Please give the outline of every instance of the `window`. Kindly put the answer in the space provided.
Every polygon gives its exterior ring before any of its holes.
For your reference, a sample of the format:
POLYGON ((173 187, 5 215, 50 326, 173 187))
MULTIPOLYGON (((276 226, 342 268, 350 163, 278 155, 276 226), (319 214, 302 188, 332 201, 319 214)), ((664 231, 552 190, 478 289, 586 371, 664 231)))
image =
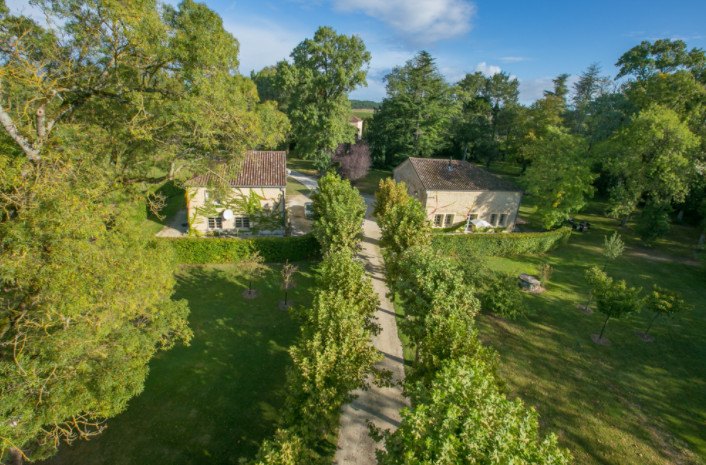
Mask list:
POLYGON ((478 219, 478 214, 474 213, 469 213, 467 216, 467 220, 473 220, 478 219))
POLYGON ((245 216, 236 216, 238 217, 234 217, 235 227, 235 228, 244 229, 249 229, 250 227, 249 217, 245 216))
POLYGON ((436 214, 434 217, 434 221, 433 226, 436 227, 441 227, 444 220, 444 215, 442 214, 436 214))
POLYGON ((207 218, 208 224, 208 228, 209 230, 218 229, 222 229, 222 218, 220 217, 216 217, 214 218, 207 218))
POLYGON ((454 218, 454 214, 446 214, 444 221, 444 227, 447 228, 452 226, 454 218))
POLYGON ((504 227, 506 222, 507 216, 507 214, 500 214, 500 217, 498 226, 504 227))
POLYGON ((497 223, 498 215, 494 213, 490 215, 490 221, 489 221, 491 225, 496 226, 497 226, 497 223))

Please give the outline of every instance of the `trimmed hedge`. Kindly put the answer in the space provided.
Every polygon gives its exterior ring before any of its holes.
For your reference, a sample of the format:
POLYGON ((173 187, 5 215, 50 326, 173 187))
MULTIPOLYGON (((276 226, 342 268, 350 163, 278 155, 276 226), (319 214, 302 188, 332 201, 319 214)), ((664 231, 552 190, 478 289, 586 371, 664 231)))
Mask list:
POLYGON ((164 239, 171 244, 175 252, 179 263, 186 264, 233 263, 247 258, 255 251, 259 252, 266 262, 300 261, 320 257, 321 253, 320 246, 312 234, 302 236, 286 237, 266 237, 242 239, 238 238, 199 238, 189 237, 164 239))
POLYGON ((432 240, 432 247, 446 255, 460 256, 477 254, 481 255, 502 256, 544 253, 560 245, 566 244, 571 234, 571 228, 565 227, 553 231, 534 233, 506 233, 484 234, 442 235, 433 235, 432 240))

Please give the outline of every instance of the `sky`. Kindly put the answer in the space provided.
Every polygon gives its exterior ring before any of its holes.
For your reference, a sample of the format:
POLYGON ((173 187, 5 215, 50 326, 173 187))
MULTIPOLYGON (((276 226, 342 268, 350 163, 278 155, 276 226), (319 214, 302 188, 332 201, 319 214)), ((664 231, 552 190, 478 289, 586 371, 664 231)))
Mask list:
MULTIPOLYGON (((206 4, 223 18, 224 27, 240 41, 240 73, 247 74, 287 58, 296 44, 313 36, 318 26, 332 26, 339 34, 356 35, 362 38, 371 56, 366 87, 355 90, 350 98, 379 101, 385 97, 384 77, 395 66, 402 66, 421 49, 430 51, 446 80, 453 84, 469 73, 480 71, 489 74, 503 71, 520 80, 520 103, 528 104, 541 97, 544 90, 552 87, 551 79, 562 73, 571 74, 571 83, 592 63, 600 64, 604 74, 614 78, 618 70, 613 66, 622 54, 642 41, 667 38, 684 40, 688 46, 706 49, 706 0, 641 0, 546 1, 510 0, 482 1, 446 0, 204 0, 206 4)), ((5 0, 12 11, 32 12, 27 0, 5 0)), ((179 0, 166 0, 175 5, 179 0)))

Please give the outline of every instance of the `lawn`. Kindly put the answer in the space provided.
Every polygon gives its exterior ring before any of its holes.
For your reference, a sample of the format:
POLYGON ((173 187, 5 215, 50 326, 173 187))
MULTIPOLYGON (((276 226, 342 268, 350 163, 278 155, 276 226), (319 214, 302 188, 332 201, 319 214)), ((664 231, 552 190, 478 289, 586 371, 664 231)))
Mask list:
POLYGON ((388 177, 392 177, 392 172, 389 170, 371 169, 366 176, 352 183, 352 185, 358 189, 362 193, 372 195, 377 191, 380 180, 384 179, 388 177))
POLYGON ((375 111, 374 109, 353 109, 352 112, 353 115, 364 120, 366 120, 372 118, 375 111))
MULTIPOLYGON (((190 347, 178 346, 157 356, 150 365, 150 373, 143 393, 131 401, 124 413, 108 421, 108 429, 99 437, 90 441, 78 441, 71 446, 65 446, 48 464, 131 464, 190 464, 201 463, 238 464, 241 458, 252 459, 261 441, 273 434, 284 396, 285 373, 291 362, 287 349, 298 335, 298 326, 287 313, 277 309, 277 303, 284 297, 278 285, 280 265, 271 265, 265 279, 254 284, 262 295, 252 300, 243 299, 242 294, 247 285, 236 265, 185 266, 179 272, 175 298, 187 299, 191 308, 190 325, 195 334, 190 347)), ((294 304, 308 305, 312 297, 313 276, 310 263, 300 263, 296 278, 297 286, 289 293, 294 304)))
POLYGON ((286 164, 287 168, 307 175, 314 176, 318 176, 318 171, 315 169, 313 160, 307 160, 298 158, 288 157, 286 164))
POLYGON ((625 464, 704 463, 706 456, 706 309, 706 268, 687 261, 686 248, 675 244, 692 241, 693 230, 677 228, 653 250, 641 248, 630 229, 617 228, 615 221, 596 215, 602 205, 594 205, 577 218, 589 220, 593 226, 588 233, 574 233, 568 245, 543 256, 489 259, 492 267, 516 274, 522 272, 535 273, 538 262, 547 261, 555 270, 545 294, 524 296, 529 317, 516 322, 488 316, 479 317, 478 324, 483 340, 493 346, 501 355, 500 373, 509 393, 536 407, 546 430, 557 432, 562 444, 571 450, 578 464, 625 464), (604 262, 599 248, 605 235, 617 229, 628 244, 625 255, 607 267, 608 274, 648 290, 654 282, 682 293, 695 310, 673 320, 658 319, 650 333, 656 338, 653 343, 642 342, 633 332, 645 329, 651 316, 645 312, 608 323, 605 336, 613 342, 610 346, 598 346, 591 341, 590 334, 599 332, 604 319, 600 313, 586 315, 578 311, 577 305, 586 301, 588 289, 582 274, 589 264, 604 262))
MULTIPOLYGON (((185 192, 183 188, 175 186, 172 181, 168 181, 155 189, 155 193, 162 193, 166 198, 166 206, 160 212, 161 219, 148 211, 146 219, 142 221, 141 226, 147 235, 152 236, 162 230, 169 219, 180 209, 186 207, 186 203, 185 192)), ((144 208, 147 208, 145 204, 144 208)))

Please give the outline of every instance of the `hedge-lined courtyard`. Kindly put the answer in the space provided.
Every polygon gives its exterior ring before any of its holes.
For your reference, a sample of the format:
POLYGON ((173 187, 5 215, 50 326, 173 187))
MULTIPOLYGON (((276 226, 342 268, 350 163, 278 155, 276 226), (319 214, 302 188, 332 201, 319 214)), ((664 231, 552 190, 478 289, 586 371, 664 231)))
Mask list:
MULTIPOLYGON (((144 392, 130 402, 126 411, 108 422, 108 429, 100 436, 90 441, 78 441, 72 446, 64 446, 48 464, 172 465, 202 463, 238 464, 240 458, 253 459, 262 439, 272 435, 284 398, 285 373, 292 361, 287 351, 299 332, 298 324, 277 306, 284 294, 279 285, 281 265, 269 265, 266 276, 252 286, 260 292, 259 298, 245 300, 242 294, 248 284, 236 264, 192 267, 183 267, 178 274, 178 284, 175 298, 186 298, 192 311, 188 321, 195 334, 190 347, 178 346, 160 354, 152 361, 144 392)), ((291 300, 295 305, 310 305, 313 279, 310 263, 301 262, 295 278, 296 287, 288 292, 291 300)))

